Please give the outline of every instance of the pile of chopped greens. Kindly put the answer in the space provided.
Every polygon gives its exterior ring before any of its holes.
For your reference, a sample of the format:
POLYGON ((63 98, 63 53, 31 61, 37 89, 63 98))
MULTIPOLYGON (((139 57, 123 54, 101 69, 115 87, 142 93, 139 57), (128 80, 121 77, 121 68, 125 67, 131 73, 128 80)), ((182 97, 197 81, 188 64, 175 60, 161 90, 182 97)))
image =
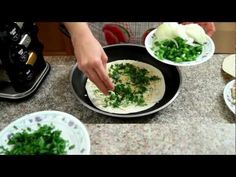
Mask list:
POLYGON ((21 132, 16 133, 11 136, 8 142, 8 145, 12 146, 12 147, 8 149, 2 146, 0 148, 0 154, 9 155, 58 155, 67 154, 66 149, 73 149, 75 145, 69 146, 69 145, 68 141, 64 140, 61 136, 61 131, 57 130, 56 129, 55 131, 53 126, 43 125, 44 126, 39 125, 39 127, 37 130, 33 131, 29 128, 25 129, 21 132))
POLYGON ((143 106, 146 105, 143 94, 148 90, 148 87, 152 81, 155 81, 160 79, 159 77, 155 76, 148 76, 149 72, 148 70, 134 66, 134 65, 127 63, 125 64, 113 64, 109 69, 109 75, 112 79, 115 85, 115 87, 114 91, 111 91, 108 97, 105 98, 105 103, 106 103, 105 107, 110 106, 114 108, 120 107, 121 105, 125 107, 131 105, 129 104, 134 104, 139 106, 143 106), (122 77, 126 77, 125 81, 122 81, 122 77))
POLYGON ((203 45, 202 44, 194 43, 193 45, 189 45, 186 40, 183 39, 179 37, 174 38, 176 39, 170 40, 166 40, 160 41, 154 40, 153 47, 151 48, 154 52, 155 55, 160 59, 167 59, 176 62, 180 62, 193 61, 201 54, 203 49, 203 45))

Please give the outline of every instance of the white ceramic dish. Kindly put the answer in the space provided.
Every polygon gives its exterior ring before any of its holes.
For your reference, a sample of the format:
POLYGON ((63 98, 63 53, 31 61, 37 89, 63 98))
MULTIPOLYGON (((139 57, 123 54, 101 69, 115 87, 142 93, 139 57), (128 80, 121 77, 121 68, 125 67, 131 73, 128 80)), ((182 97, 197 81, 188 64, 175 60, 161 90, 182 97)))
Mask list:
POLYGON ((83 123, 73 116, 69 114, 63 112, 55 111, 40 111, 42 112, 37 112, 26 115, 18 119, 10 124, 0 132, 0 146, 3 146, 9 148, 9 145, 7 145, 8 140, 11 135, 17 132, 19 132, 28 127, 35 131, 38 127, 38 122, 42 125, 47 124, 47 125, 51 125, 52 124, 57 130, 61 130, 61 135, 64 139, 69 141, 70 145, 75 145, 75 148, 74 148, 70 150, 68 148, 67 153, 69 155, 83 155, 90 154, 90 140, 89 135, 83 123))
POLYGON ((209 60, 213 55, 215 51, 215 46, 213 41, 208 35, 207 39, 207 43, 205 44, 204 44, 202 53, 198 56, 196 60, 187 62, 176 62, 166 59, 160 59, 156 56, 151 48, 152 48, 154 39, 155 39, 155 35, 156 29, 152 30, 147 36, 145 40, 145 46, 149 54, 153 57, 161 62, 172 65, 179 66, 191 66, 200 64, 205 62, 209 60))
POLYGON ((236 80, 233 80, 228 83, 227 84, 224 89, 223 95, 224 97, 224 101, 225 99, 226 104, 231 111, 235 114, 236 114, 236 107, 234 103, 233 105, 233 100, 232 96, 231 89, 232 88, 235 83, 236 85, 236 80))
POLYGON ((222 66, 222 70, 228 74, 235 78, 236 77, 236 73, 235 69, 236 65, 236 54, 234 54, 227 56, 224 60, 222 66))

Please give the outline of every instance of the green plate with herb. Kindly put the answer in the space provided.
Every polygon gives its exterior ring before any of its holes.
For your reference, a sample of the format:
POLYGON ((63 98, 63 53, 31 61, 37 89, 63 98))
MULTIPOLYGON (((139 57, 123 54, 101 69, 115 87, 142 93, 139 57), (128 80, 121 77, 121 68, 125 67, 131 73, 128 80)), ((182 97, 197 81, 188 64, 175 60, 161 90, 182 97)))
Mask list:
POLYGON ((78 119, 71 115, 63 112, 55 111, 42 111, 26 115, 20 118, 13 122, 0 132, 0 154, 3 155, 81 155, 90 153, 90 140, 89 135, 85 127, 78 119))

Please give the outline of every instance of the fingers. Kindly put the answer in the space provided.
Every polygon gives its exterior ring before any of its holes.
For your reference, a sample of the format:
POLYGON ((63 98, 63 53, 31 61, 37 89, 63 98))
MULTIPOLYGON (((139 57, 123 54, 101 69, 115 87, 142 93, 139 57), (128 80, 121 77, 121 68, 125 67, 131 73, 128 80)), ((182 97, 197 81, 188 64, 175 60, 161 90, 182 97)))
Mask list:
POLYGON ((102 61, 101 59, 93 59, 93 62, 91 63, 80 63, 79 68, 80 70, 84 72, 93 83, 106 95, 107 95, 109 90, 114 90, 114 86, 111 80, 108 76, 108 74, 104 66, 105 61, 107 61, 105 57, 104 63, 102 61))
POLYGON ((215 31, 213 30, 208 30, 207 33, 208 36, 212 37, 212 35, 213 35, 215 31))
POLYGON ((99 65, 99 63, 97 68, 96 66, 96 71, 100 78, 104 83, 106 87, 110 90, 114 90, 114 86, 111 80, 108 76, 107 70, 106 69, 108 58, 105 52, 104 51, 103 49, 101 58, 102 60, 102 65, 99 65))
POLYGON ((214 22, 197 22, 198 24, 204 28, 207 34, 211 37, 214 33, 216 31, 214 22))
POLYGON ((212 36, 216 30, 215 27, 214 23, 208 23, 207 26, 207 34, 210 36, 212 36))
MULTIPOLYGON (((206 31, 207 35, 209 35, 211 37, 214 33, 216 31, 214 22, 194 22, 197 23, 199 25, 206 31)), ((194 23, 192 22, 182 22, 184 23, 180 23, 184 25, 194 23)))
POLYGON ((97 66, 95 70, 100 79, 101 81, 102 79, 102 81, 108 90, 114 90, 114 86, 111 80, 108 76, 108 74, 103 65, 104 64, 101 64, 97 65, 97 66))
POLYGON ((102 52, 102 56, 101 57, 104 68, 106 69, 106 65, 108 60, 108 58, 105 52, 103 50, 102 52))
POLYGON ((95 71, 91 69, 91 70, 88 71, 90 72, 86 72, 86 74, 91 81, 98 87, 98 89, 106 95, 108 95, 108 90, 103 83, 103 82, 99 77, 96 72, 97 71, 95 71))

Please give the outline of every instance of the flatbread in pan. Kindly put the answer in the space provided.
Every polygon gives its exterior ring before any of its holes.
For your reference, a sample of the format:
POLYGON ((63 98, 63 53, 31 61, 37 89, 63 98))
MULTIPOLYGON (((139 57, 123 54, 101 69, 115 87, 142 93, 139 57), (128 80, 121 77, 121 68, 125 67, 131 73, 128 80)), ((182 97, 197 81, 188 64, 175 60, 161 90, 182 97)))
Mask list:
MULTIPOLYGON (((107 68, 109 71, 109 69, 112 65, 124 63, 123 64, 129 63, 136 67, 142 69, 146 69, 148 72, 148 76, 156 76, 160 79, 149 82, 151 83, 147 86, 147 91, 143 94, 144 102, 145 100, 145 105, 138 105, 134 103, 130 103, 127 105, 121 105, 118 107, 114 107, 110 105, 108 107, 105 101, 106 96, 100 92, 96 86, 88 79, 87 80, 85 88, 86 88, 87 94, 94 106, 101 110, 112 113, 121 114, 126 114, 138 112, 151 108, 153 106, 163 98, 165 91, 165 81, 163 75, 160 70, 156 68, 151 65, 141 62, 133 60, 116 60, 118 61, 111 62, 107 64, 107 68)), ((126 79, 125 83, 127 84, 127 77, 122 77, 126 79)))

